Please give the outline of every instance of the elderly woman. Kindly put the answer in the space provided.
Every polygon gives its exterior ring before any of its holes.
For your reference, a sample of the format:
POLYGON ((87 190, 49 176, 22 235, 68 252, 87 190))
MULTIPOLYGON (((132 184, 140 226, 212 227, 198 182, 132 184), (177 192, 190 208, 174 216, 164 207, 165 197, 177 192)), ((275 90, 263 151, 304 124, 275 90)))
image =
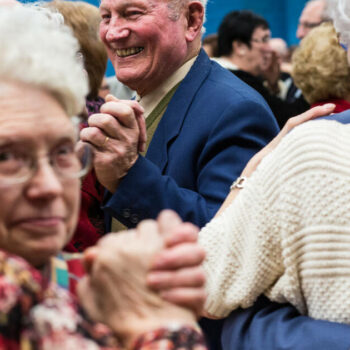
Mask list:
MULTIPOLYGON (((69 291, 69 277, 65 260, 58 254, 74 232, 78 217, 80 178, 89 170, 89 153, 85 146, 76 147, 77 131, 70 117, 79 114, 84 106, 87 89, 86 77, 76 54, 79 48, 76 40, 62 23, 62 17, 40 7, 1 7, 0 14, 0 199, 1 205, 0 225, 0 349, 89 349, 118 348, 118 343, 129 349, 164 348, 164 343, 172 348, 203 349, 203 339, 196 329, 194 312, 167 302, 146 287, 146 271, 158 268, 147 277, 154 280, 165 273, 173 280, 162 295, 181 304, 189 303, 200 309, 203 279, 200 271, 194 270, 203 257, 202 251, 193 242, 196 232, 189 226, 167 226, 164 221, 168 221, 166 214, 152 228, 153 232, 162 232, 163 236, 155 235, 146 257, 139 254, 137 262, 128 260, 128 266, 119 261, 119 265, 104 264, 102 270, 98 262, 107 262, 104 256, 114 244, 112 240, 94 255, 90 252, 86 259, 87 270, 91 274, 79 289, 83 310, 69 291), (134 301, 126 310, 117 305, 114 299, 137 280, 140 291, 132 290, 134 301), (93 293, 96 278, 103 279, 103 299, 93 293), (142 315, 136 324, 127 323, 137 314, 142 315), (164 315, 159 320, 154 317, 157 313, 164 315), (103 321, 108 327, 94 321, 103 321), (162 271, 175 268, 174 272, 162 271), (86 312, 95 320, 89 320, 86 312), (113 301, 106 306, 105 301, 113 301), (126 268, 129 274, 125 279, 126 268)), ((115 244, 125 243, 124 257, 129 247, 137 246, 138 234, 142 235, 142 225, 129 238, 115 244)), ((126 103, 127 112, 133 116, 134 109, 126 103)))
MULTIPOLYGON (((304 124, 289 133, 275 150, 264 159, 257 169, 249 178, 243 177, 232 185, 232 191, 219 213, 200 233, 200 243, 208 250, 205 265, 208 297, 205 310, 214 317, 223 317, 239 307, 246 308, 251 306, 262 293, 272 301, 292 304, 300 313, 319 319, 350 324, 349 292, 350 288, 350 184, 350 127, 333 120, 321 120, 304 124)), ((350 25, 350 7, 348 2, 340 0, 335 7, 342 11, 338 19, 346 19, 350 25)), ((350 121, 350 113, 343 113, 331 118, 345 123, 350 121)), ((266 348, 286 348, 279 343, 266 348)), ((250 164, 242 175, 250 175, 250 164)), ((237 342, 238 348, 255 348, 242 346, 237 342)), ((274 317, 268 314, 268 323, 274 317)), ((292 318, 291 314, 283 323, 292 318)), ((345 36, 342 40, 350 38, 345 36)))
POLYGON ((335 112, 338 113, 350 108, 350 68, 348 64, 346 51, 339 44, 338 36, 332 24, 330 23, 325 23, 320 26, 313 29, 302 41, 299 48, 295 52, 293 56, 293 67, 292 74, 295 83, 301 90, 305 98, 313 107, 319 105, 330 103, 336 104, 335 112))

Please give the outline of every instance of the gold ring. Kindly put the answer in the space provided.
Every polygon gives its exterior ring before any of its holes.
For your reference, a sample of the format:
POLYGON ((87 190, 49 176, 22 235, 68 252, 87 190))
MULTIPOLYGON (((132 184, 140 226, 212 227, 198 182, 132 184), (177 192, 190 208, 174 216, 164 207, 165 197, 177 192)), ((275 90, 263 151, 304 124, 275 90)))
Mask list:
POLYGON ((103 143, 101 147, 102 147, 106 145, 109 139, 109 138, 110 137, 106 136, 103 143))

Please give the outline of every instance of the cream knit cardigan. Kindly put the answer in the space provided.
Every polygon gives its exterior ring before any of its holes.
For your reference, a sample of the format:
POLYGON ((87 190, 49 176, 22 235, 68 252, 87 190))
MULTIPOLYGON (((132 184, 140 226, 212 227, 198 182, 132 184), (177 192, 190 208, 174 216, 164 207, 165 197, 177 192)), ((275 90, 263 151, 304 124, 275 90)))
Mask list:
POLYGON ((334 121, 311 121, 300 126, 287 135, 275 151, 266 157, 230 206, 218 217, 212 220, 200 233, 199 240, 208 253, 204 265, 207 276, 207 294, 206 310, 211 314, 220 317, 225 316, 238 307, 246 308, 253 304, 259 295, 264 294, 274 301, 291 303, 302 313, 318 319, 350 323, 350 125, 343 125, 334 121))

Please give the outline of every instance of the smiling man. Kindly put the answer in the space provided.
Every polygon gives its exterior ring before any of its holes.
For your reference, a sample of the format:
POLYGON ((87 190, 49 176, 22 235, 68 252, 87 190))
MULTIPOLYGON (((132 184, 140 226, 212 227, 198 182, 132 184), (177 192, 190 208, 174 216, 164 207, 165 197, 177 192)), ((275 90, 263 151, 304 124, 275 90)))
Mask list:
POLYGON ((113 217, 113 230, 118 230, 123 226, 134 227, 141 219, 156 218, 161 210, 167 208, 175 210, 183 219, 202 227, 213 217, 229 190, 230 185, 240 174, 247 161, 277 133, 278 127, 268 106, 258 94, 218 64, 209 60, 204 51, 200 50, 206 0, 102 0, 100 7, 101 16, 100 33, 116 72, 117 79, 137 92, 137 98, 142 108, 134 101, 122 102, 110 97, 101 109, 101 113, 89 118, 89 128, 82 130, 81 138, 96 147, 95 168, 98 179, 109 190, 103 209, 113 217), (146 145, 140 145, 140 129, 137 122, 143 112, 146 119, 148 140, 146 145), (146 150, 141 155, 140 148, 146 150))

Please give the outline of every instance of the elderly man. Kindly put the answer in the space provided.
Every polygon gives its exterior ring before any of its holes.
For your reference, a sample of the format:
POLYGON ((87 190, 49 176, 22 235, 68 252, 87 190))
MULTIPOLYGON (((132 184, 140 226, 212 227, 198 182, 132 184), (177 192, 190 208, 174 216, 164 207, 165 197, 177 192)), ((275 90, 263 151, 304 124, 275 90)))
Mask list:
POLYGON ((224 69, 209 60, 206 54, 200 50, 202 25, 204 16, 204 5, 199 1, 131 0, 103 0, 100 6, 101 16, 100 35, 107 48, 109 56, 114 65, 118 80, 137 91, 137 97, 143 109, 133 101, 126 103, 110 99, 101 109, 101 113, 91 117, 89 121, 90 128, 82 130, 81 138, 96 146, 95 170, 100 181, 108 190, 109 194, 104 209, 128 227, 133 227, 139 221, 146 218, 155 218, 162 209, 171 208, 178 212, 183 219, 194 223, 201 227, 214 215, 229 189, 229 185, 240 173, 247 160, 277 133, 277 128, 270 110, 261 97, 224 69), (145 157, 138 153, 140 130, 135 117, 143 111, 146 118, 149 147, 145 157))
POLYGON ((108 190, 103 209, 118 221, 113 225, 113 230, 118 229, 123 225, 133 227, 142 219, 155 218, 163 208, 175 209, 181 218, 202 227, 213 217, 229 190, 230 185, 239 175, 246 162, 277 133, 278 128, 270 109, 260 96, 228 71, 211 61, 200 47, 206 0, 102 0, 100 7, 101 17, 100 36, 106 46, 110 58, 114 66, 118 80, 137 92, 137 98, 142 108, 135 101, 123 102, 108 97, 100 113, 89 118, 89 127, 81 131, 81 139, 95 146, 96 152, 94 164, 98 179, 108 190), (138 125, 142 111, 146 118, 148 142, 145 146, 138 125), (140 154, 139 149, 146 149, 146 153, 140 154))
POLYGON ((306 4, 300 16, 296 34, 298 39, 303 39, 307 35, 310 30, 319 25, 323 22, 329 19, 325 15, 326 4, 326 0, 309 0, 306 4))

